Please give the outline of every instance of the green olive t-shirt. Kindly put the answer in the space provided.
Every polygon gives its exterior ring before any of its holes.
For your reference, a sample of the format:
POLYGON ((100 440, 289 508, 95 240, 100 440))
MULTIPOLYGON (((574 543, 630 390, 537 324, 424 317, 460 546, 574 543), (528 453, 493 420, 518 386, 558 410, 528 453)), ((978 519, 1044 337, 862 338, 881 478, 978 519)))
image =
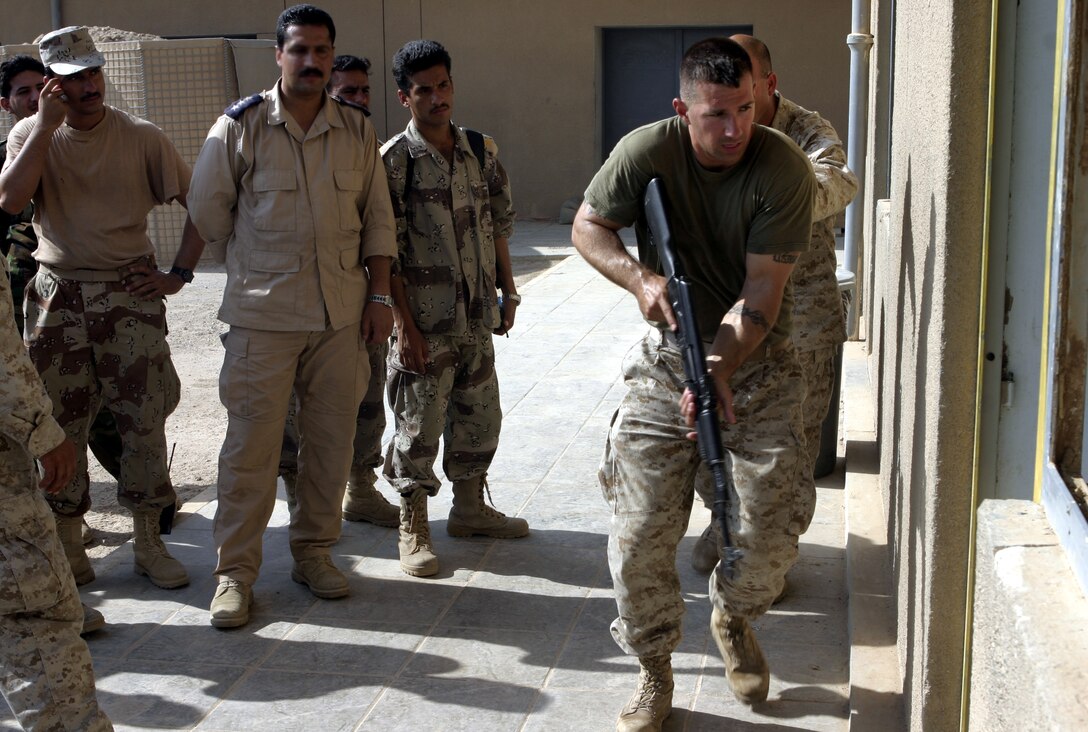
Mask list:
MULTIPOLYGON (((713 340, 722 319, 738 298, 746 277, 745 257, 748 253, 769 254, 807 251, 811 228, 815 181, 810 163, 800 149, 782 133, 754 124, 747 150, 739 163, 721 172, 706 170, 696 161, 686 125, 678 116, 636 129, 620 140, 585 192, 585 198, 596 214, 622 225, 636 227, 640 261, 661 274, 660 260, 650 241, 642 202, 647 184, 654 177, 662 178, 674 245, 694 289, 696 316, 703 340, 713 340)), ((780 314, 765 343, 775 346, 791 336, 792 290, 787 286, 780 314)))

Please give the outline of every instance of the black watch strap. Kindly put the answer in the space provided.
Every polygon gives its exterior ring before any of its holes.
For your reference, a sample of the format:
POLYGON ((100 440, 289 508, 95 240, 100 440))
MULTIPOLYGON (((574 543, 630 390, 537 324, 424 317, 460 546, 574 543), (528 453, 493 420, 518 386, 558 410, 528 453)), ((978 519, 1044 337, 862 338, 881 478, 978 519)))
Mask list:
POLYGON ((169 272, 170 274, 179 276, 186 284, 193 282, 194 274, 192 270, 183 268, 176 266, 172 266, 169 272))

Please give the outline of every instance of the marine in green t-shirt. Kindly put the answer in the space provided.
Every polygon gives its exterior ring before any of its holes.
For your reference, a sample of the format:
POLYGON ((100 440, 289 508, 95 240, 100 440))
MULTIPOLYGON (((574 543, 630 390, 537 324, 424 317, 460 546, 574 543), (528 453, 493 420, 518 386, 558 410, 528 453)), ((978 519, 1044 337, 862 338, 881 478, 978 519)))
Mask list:
MULTIPOLYGON (((721 438, 733 484, 731 509, 725 514, 737 559, 730 573, 715 573, 710 584, 711 630, 725 662, 727 678, 739 700, 750 705, 767 699, 770 671, 749 622, 768 610, 797 556, 797 538, 812 518, 816 492, 797 488, 796 474, 801 463, 800 418, 804 384, 790 336, 790 275, 800 253, 808 248, 816 183, 808 158, 786 136, 755 124, 752 67, 747 53, 734 41, 712 37, 689 48, 680 66, 681 97, 673 101, 676 117, 639 128, 623 138, 590 183, 572 229, 573 244, 593 267, 635 296, 643 317, 662 331, 676 326, 664 276, 648 236, 642 201, 649 181, 662 180, 675 248, 694 287, 696 316, 723 411, 721 438), (625 250, 617 231, 633 224, 638 234, 638 259, 625 250)), ((627 392, 613 418, 600 470, 601 486, 611 508, 609 560, 619 613, 610 630, 620 647, 640 660, 639 687, 618 718, 617 729, 660 729, 672 706, 671 654, 680 642, 684 607, 674 556, 689 520, 699 455, 689 438, 694 412, 677 347, 658 330, 653 329, 623 362, 627 392)))
MULTIPOLYGON (((686 272, 695 286, 700 331, 706 340, 712 340, 725 313, 737 302, 746 280, 748 255, 791 255, 807 250, 811 225, 811 208, 815 183, 808 160, 788 138, 774 130, 753 124, 744 154, 732 166, 705 167, 693 147, 688 121, 679 116, 641 127, 622 138, 585 193, 586 204, 596 216, 624 226, 635 225, 639 247, 639 260, 654 272, 661 273, 656 251, 650 244, 641 202, 647 185, 654 176, 664 179, 672 233, 686 272)), ((778 344, 790 334, 790 289, 787 285, 779 315, 768 336, 768 344, 778 344)))

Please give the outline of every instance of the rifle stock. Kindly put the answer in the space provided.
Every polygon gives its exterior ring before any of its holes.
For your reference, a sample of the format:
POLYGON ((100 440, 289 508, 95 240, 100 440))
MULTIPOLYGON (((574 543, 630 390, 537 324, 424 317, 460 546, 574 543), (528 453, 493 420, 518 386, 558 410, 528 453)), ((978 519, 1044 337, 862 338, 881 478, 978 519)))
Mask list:
POLYGON ((659 254, 668 284, 669 299, 678 324, 677 339, 680 345, 685 376, 685 383, 696 399, 696 430, 700 455, 713 477, 714 487, 713 516, 718 525, 723 546, 723 556, 717 568, 727 580, 732 578, 739 551, 733 546, 728 526, 729 503, 733 485, 722 446, 718 412, 718 401, 713 379, 707 370, 705 354, 695 315, 691 283, 687 278, 674 246, 664 199, 663 184, 660 178, 653 178, 647 187, 643 202, 652 242, 659 254))

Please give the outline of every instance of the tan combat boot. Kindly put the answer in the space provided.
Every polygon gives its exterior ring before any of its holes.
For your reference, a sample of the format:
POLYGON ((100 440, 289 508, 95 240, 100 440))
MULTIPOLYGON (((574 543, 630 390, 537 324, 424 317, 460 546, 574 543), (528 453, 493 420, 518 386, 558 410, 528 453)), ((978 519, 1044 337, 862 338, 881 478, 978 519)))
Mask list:
POLYGON ((453 537, 468 537, 474 535, 479 535, 497 538, 520 538, 528 535, 529 529, 527 521, 521 518, 509 517, 497 510, 484 499, 487 490, 487 500, 491 499, 485 476, 470 480, 453 482, 453 505, 449 514, 447 524, 447 534, 453 537))
POLYGON ((105 619, 101 612, 82 603, 81 603, 83 615, 82 627, 79 635, 84 636, 99 630, 105 626, 105 619))
POLYGON ((725 662, 727 678, 737 699, 746 704, 750 705, 766 701, 769 689, 769 668, 749 623, 746 618, 727 615, 715 607, 712 613, 711 626, 712 634, 725 662))
POLYGON ((342 506, 342 513, 345 520, 354 522, 363 521, 379 526, 388 527, 397 526, 399 521, 399 509, 388 502, 375 486, 376 477, 370 468, 357 468, 352 466, 342 506))
POLYGON ((616 725, 617 732, 660 732, 664 722, 671 712, 674 685, 671 666, 670 656, 647 656, 639 658, 641 668, 638 684, 635 693, 621 712, 616 725))
POLYGON ((416 487, 411 494, 402 495, 401 500, 398 547, 400 556, 400 568, 407 574, 419 577, 432 576, 438 572, 438 559, 433 550, 427 514, 428 493, 424 488, 416 487))
POLYGON ((54 514, 57 531, 77 585, 86 585, 95 579, 95 573, 84 548, 82 537, 82 518, 78 516, 65 516, 58 514, 54 514))
POLYGON ((327 599, 334 599, 349 595, 349 586, 346 578, 340 570, 333 564, 330 555, 319 555, 295 561, 291 573, 292 580, 301 584, 305 584, 316 597, 327 599))
POLYGON ((134 538, 135 572, 148 577, 152 583, 161 588, 176 588, 189 584, 189 577, 183 565, 170 555, 160 536, 159 520, 160 510, 133 511, 134 529, 134 538))

